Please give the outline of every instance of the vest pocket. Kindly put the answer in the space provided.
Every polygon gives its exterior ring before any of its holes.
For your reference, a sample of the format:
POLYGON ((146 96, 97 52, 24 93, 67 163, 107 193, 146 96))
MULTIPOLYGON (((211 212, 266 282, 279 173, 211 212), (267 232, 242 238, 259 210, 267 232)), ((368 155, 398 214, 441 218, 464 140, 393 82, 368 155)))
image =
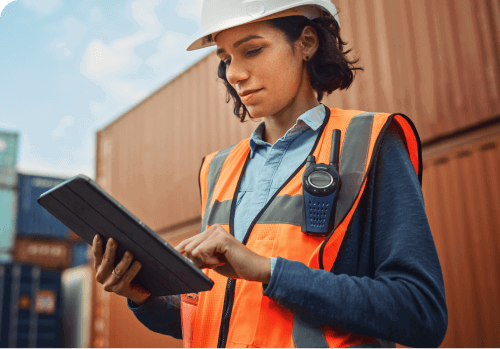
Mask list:
POLYGON ((192 293, 188 294, 181 294, 181 324, 183 339, 184 348, 192 348, 192 330, 191 326, 193 313, 196 308, 198 304, 199 297, 197 293, 192 293))

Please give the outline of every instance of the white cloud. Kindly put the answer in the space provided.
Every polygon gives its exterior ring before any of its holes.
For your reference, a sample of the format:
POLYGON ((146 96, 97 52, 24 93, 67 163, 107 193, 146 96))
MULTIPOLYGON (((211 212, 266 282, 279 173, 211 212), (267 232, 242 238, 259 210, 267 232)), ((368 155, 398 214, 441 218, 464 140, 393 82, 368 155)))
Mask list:
MULTIPOLYGON (((159 0, 137 0, 130 3, 131 15, 140 27, 134 34, 116 39, 108 43, 95 39, 89 43, 84 53, 80 66, 80 73, 102 88, 106 96, 104 100, 91 102, 90 106, 91 112, 95 117, 104 118, 115 112, 124 112, 117 105, 131 105, 139 102, 151 92, 151 86, 160 87, 166 80, 179 72, 180 67, 185 68, 187 61, 193 61, 196 55, 187 53, 185 49, 195 38, 179 32, 171 31, 166 32, 158 18, 155 11, 160 2, 159 0), (146 43, 156 44, 157 50, 148 56, 140 58, 135 52, 139 46, 146 43), (136 79, 132 73, 143 71, 150 73, 136 79)), ((192 16, 194 9, 201 8, 201 1, 190 1, 182 2, 184 7, 177 9, 183 14, 192 16)), ((198 52, 200 56, 205 52, 198 52)))
POLYGON ((63 22, 63 30, 65 34, 61 37, 52 41, 50 45, 49 43, 48 49, 53 52, 58 60, 65 60, 74 58, 74 53, 77 47, 81 45, 85 36, 87 29, 87 27, 79 22, 79 21, 71 17, 66 17, 63 22))
POLYGON ((99 40, 95 40, 91 41, 86 50, 82 62, 81 70, 84 75, 92 79, 99 79, 106 78, 112 75, 134 72, 144 62, 133 52, 138 45, 157 39, 160 35, 163 28, 155 13, 155 9, 159 4, 159 0, 138 0, 131 3, 132 15, 137 22, 141 26, 141 30, 129 36, 117 39, 107 45, 99 40))
POLYGON ((27 8, 39 13, 39 14, 46 15, 50 14, 56 10, 61 4, 61 0, 20 0, 21 3, 27 8))
POLYGON ((131 3, 132 15, 139 25, 146 28, 161 28, 162 26, 156 15, 154 9, 160 4, 160 0, 138 0, 131 3))
POLYGON ((58 126, 51 132, 51 136, 56 138, 60 138, 65 136, 66 134, 66 129, 74 125, 74 118, 70 115, 66 116, 64 116, 60 121, 58 126))
POLYGON ((176 8, 176 13, 177 17, 194 19, 200 22, 201 18, 202 0, 182 0, 177 3, 176 8))
POLYGON ((86 50, 82 61, 81 70, 83 74, 92 80, 101 79, 117 73, 124 73, 134 71, 142 64, 142 60, 134 54, 134 49, 141 38, 129 37, 113 41, 110 45, 106 45, 99 40, 95 40, 91 41, 86 50))
MULTIPOLYGON (((134 79, 126 78, 125 75, 136 72, 143 64, 143 60, 135 54, 135 50, 139 45, 156 40, 160 37, 164 29, 155 12, 155 8, 160 4, 160 0, 138 0, 132 2, 130 5, 132 16, 141 28, 135 33, 129 36, 116 39, 109 44, 106 44, 99 40, 95 39, 90 42, 85 51, 80 67, 81 73, 102 88, 108 96, 114 99, 125 103, 136 102, 143 98, 147 95, 147 89, 134 79)), ((99 17, 95 13, 93 17, 99 17)))
POLYGON ((147 65, 153 68, 161 67, 167 60, 177 58, 183 55, 186 47, 188 46, 190 38, 186 35, 182 33, 172 32, 166 32, 160 39, 157 46, 158 51, 149 57, 146 61, 147 65))

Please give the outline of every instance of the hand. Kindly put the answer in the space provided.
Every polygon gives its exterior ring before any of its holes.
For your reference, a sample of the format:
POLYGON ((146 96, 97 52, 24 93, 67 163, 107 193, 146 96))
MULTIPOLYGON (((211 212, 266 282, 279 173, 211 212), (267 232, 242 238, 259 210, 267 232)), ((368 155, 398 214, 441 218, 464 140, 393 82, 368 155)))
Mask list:
POLYGON ((104 254, 102 253, 103 247, 103 240, 99 235, 95 235, 92 246, 94 265, 96 272, 96 280, 103 285, 103 289, 107 292, 113 292, 119 295, 130 299, 140 306, 151 294, 141 286, 137 285, 131 285, 130 283, 137 274, 142 266, 140 262, 136 261, 131 265, 134 256, 128 250, 124 255, 121 261, 114 268, 115 253, 118 246, 117 242, 111 238, 108 240, 104 254))
POLYGON ((271 264, 270 259, 259 255, 250 250, 244 245, 226 231, 220 225, 216 224, 204 232, 181 242, 175 249, 192 260, 195 265, 199 268, 211 268, 218 273, 224 276, 232 278, 240 278, 252 281, 258 281, 268 284, 271 274, 271 264))

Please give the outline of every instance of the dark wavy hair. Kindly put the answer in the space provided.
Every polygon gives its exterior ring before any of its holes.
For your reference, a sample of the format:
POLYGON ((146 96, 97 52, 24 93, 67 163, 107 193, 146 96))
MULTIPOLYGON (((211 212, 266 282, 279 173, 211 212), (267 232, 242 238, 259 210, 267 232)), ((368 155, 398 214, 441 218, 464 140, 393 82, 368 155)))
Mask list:
MULTIPOLYGON (((346 57, 352 50, 343 51, 344 47, 347 43, 342 40, 340 36, 340 28, 336 20, 331 16, 322 17, 311 20, 303 16, 290 16, 266 20, 268 24, 284 33, 293 50, 295 41, 300 37, 304 28, 308 25, 313 27, 316 31, 319 41, 319 46, 316 52, 307 63, 308 72, 311 79, 312 88, 317 92, 319 103, 323 98, 324 93, 330 94, 337 89, 343 90, 349 88, 355 77, 354 70, 365 70, 359 67, 354 67, 353 64, 358 63, 359 59, 351 61, 346 57)), ((226 77, 226 64, 221 60, 218 69, 218 76, 223 82, 227 88, 226 103, 233 99, 234 103, 233 113, 239 118, 241 122, 244 122, 247 114, 252 118, 248 111, 235 90, 228 81, 226 77)))

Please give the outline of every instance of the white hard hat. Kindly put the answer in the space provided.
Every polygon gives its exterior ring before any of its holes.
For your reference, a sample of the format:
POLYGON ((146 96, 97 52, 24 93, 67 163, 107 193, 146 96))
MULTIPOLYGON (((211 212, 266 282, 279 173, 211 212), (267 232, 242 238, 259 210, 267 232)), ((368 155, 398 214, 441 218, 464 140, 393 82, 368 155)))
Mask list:
POLYGON ((202 5, 201 26, 202 32, 201 36, 190 45, 187 49, 189 51, 211 46, 216 45, 215 36, 223 30, 247 23, 261 21, 281 17, 297 15, 301 15, 311 19, 327 15, 333 16, 340 25, 338 15, 335 7, 330 0, 204 0, 202 5))

